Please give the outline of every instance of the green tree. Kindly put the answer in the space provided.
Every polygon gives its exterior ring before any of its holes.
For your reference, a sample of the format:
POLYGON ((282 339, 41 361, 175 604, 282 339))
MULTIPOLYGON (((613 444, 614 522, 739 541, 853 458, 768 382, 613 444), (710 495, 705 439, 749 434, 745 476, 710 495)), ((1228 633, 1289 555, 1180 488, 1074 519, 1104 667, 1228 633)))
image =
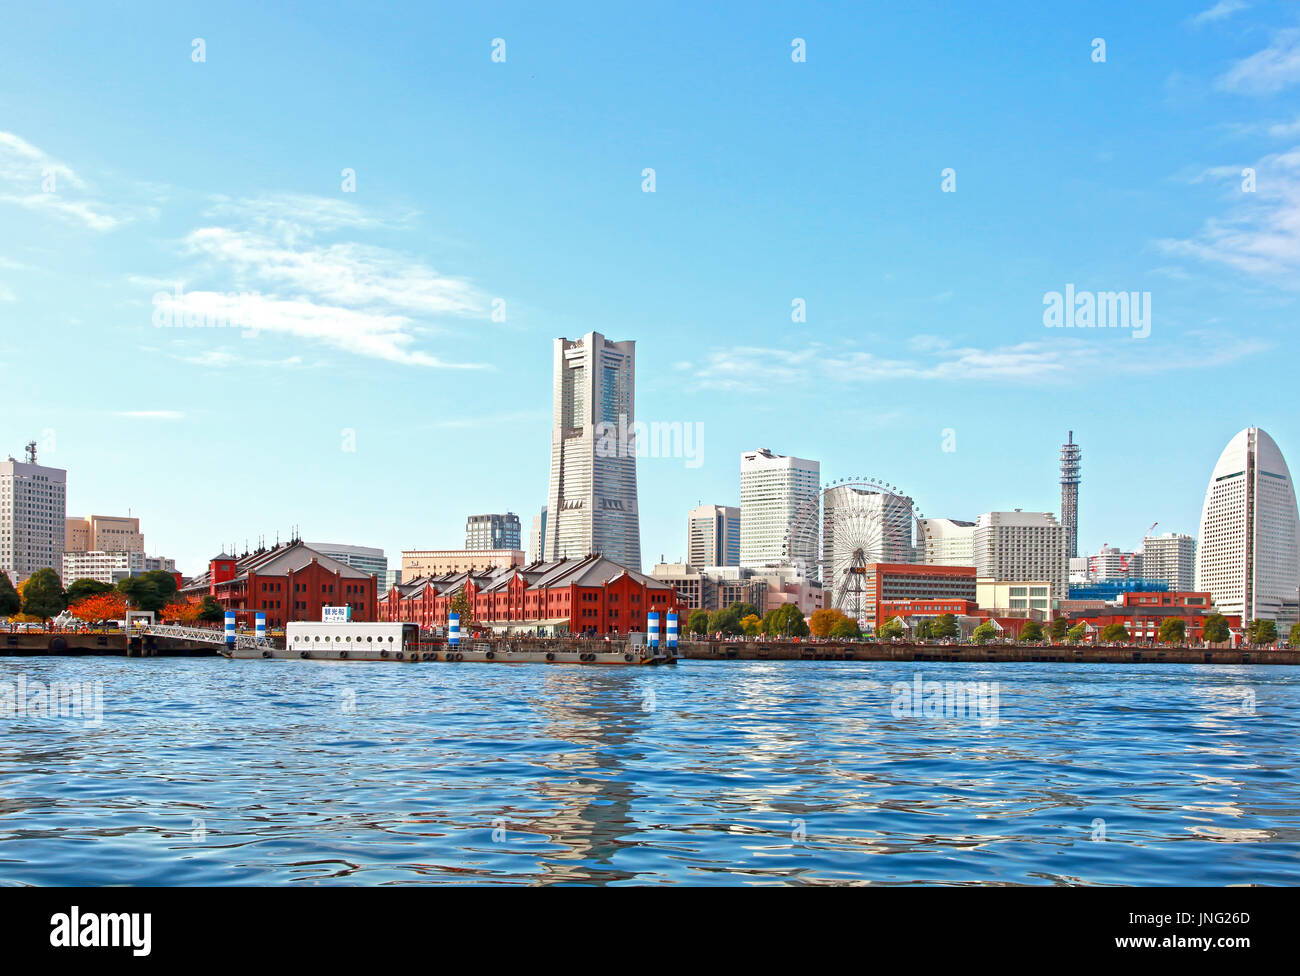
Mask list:
POLYGON ((458 614, 462 629, 473 623, 473 609, 470 601, 463 589, 452 597, 450 604, 450 611, 458 614))
POLYGON ((1104 642, 1130 642, 1130 636, 1125 627, 1119 623, 1112 623, 1105 626, 1100 633, 1100 640, 1104 642))
POLYGON ((720 632, 729 635, 741 634, 742 630, 738 613, 732 606, 714 611, 708 615, 708 630, 712 633, 720 632))
POLYGON ((858 622, 854 619, 846 616, 845 618, 838 621, 832 626, 829 636, 835 639, 857 639, 861 637, 861 631, 858 622))
POLYGON ((975 628, 972 637, 976 642, 981 643, 998 637, 999 633, 994 624, 987 620, 975 628))
POLYGON ((177 590, 175 578, 168 572, 156 570, 122 579, 117 586, 117 591, 123 595, 139 610, 158 612, 170 603, 177 590))
POLYGON ((6 572, 0 570, 0 617, 8 617, 18 613, 21 608, 22 600, 6 572))
POLYGON ((728 609, 735 610, 738 622, 748 616, 760 616, 758 609, 753 604, 736 601, 728 609))
POLYGON ((905 633, 905 629, 902 623, 896 617, 880 624, 876 629, 876 637, 881 640, 890 640, 903 637, 905 633))
POLYGON ((1029 620, 1022 630, 1019 639, 1023 642, 1034 642, 1043 640, 1043 631, 1041 626, 1036 620, 1029 620))
POLYGON ((1052 621, 1050 633, 1053 640, 1060 640, 1066 637, 1070 628, 1067 618, 1059 616, 1052 621))
POLYGON ((67 587, 65 595, 68 605, 70 606, 89 596, 110 592, 114 589, 113 585, 89 578, 82 578, 73 582, 67 587))
POLYGON ((928 640, 932 638, 933 634, 933 621, 927 618, 925 618, 917 622, 913 632, 914 638, 918 640, 928 640))
POLYGON ((949 612, 936 617, 931 626, 931 635, 938 639, 956 638, 959 634, 960 629, 954 615, 949 612))
POLYGON ((66 610, 67 602, 57 573, 51 568, 43 568, 36 571, 24 584, 22 596, 22 612, 46 621, 66 610))
POLYGON ((1249 641, 1256 645, 1266 645, 1274 643, 1278 638, 1278 632, 1275 621, 1257 618, 1251 621, 1248 627, 1247 634, 1249 641))
POLYGON ((1087 625, 1082 621, 1069 628, 1066 634, 1066 638, 1073 643, 1077 643, 1083 640, 1085 636, 1087 625))
POLYGON ((1294 646, 1300 645, 1300 621, 1291 627, 1288 638, 1288 643, 1294 646))
POLYGON ((1158 639, 1161 643, 1172 644, 1179 644, 1185 640, 1186 628, 1185 623, 1181 618, 1167 617, 1161 622, 1158 633, 1158 639))
POLYGON ((709 616, 708 612, 701 609, 696 609, 691 612, 688 620, 688 631, 692 634, 699 635, 703 635, 709 632, 708 624, 709 622, 709 616))
POLYGON ((1226 619, 1223 615, 1215 613, 1206 618, 1202 633, 1203 640, 1209 643, 1222 643, 1230 640, 1230 629, 1226 619))
POLYGON ((210 595, 205 595, 200 602, 200 607, 197 619, 206 622, 218 622, 224 620, 224 610, 218 602, 210 595))
POLYGON ((762 633, 772 636, 804 637, 810 634, 809 628, 798 606, 793 603, 785 603, 769 612, 763 617, 762 633))

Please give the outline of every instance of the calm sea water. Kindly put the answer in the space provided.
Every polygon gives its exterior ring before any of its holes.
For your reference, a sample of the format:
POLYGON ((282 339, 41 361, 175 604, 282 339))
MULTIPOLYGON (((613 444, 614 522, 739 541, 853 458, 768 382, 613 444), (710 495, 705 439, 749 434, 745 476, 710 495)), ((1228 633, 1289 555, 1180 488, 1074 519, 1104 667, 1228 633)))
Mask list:
POLYGON ((894 716, 894 682, 912 682, 918 665, 856 662, 684 662, 669 668, 344 663, 106 658, 0 659, 0 682, 100 681, 103 687, 103 724, 33 716, 0 718, 0 884, 216 884, 587 883, 1300 884, 1300 668, 921 664, 923 680, 998 681, 997 725, 967 717, 894 716))

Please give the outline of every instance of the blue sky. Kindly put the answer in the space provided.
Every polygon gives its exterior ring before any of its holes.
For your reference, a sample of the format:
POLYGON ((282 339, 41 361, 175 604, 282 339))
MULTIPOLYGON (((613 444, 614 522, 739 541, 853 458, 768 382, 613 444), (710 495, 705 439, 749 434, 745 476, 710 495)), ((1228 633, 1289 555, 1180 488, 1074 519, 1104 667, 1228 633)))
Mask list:
POLYGON ((638 342, 638 419, 703 424, 703 465, 650 457, 639 464, 644 562, 683 555, 685 511, 699 502, 737 504, 739 452, 759 446, 821 460, 824 479, 874 475, 906 489, 924 514, 971 518, 991 508, 1058 509, 1057 449, 1071 428, 1084 449, 1080 547, 1136 544, 1149 524, 1194 533, 1206 480, 1223 445, 1242 426, 1262 425, 1298 463, 1293 333, 1300 282, 1300 2, 988 4, 653 4, 299 5, 276 13, 259 4, 46 4, 10 9, 0 43, 0 432, 6 454, 37 438, 43 461, 69 468, 69 514, 140 514, 149 550, 176 557, 190 574, 223 545, 300 527, 307 538, 400 548, 461 546, 467 513, 516 510, 527 527, 548 488, 551 339, 593 330, 638 342), (1080 290, 1150 292, 1151 332, 1045 329, 1043 297, 1070 284, 1080 290), (215 309, 241 291, 257 329, 157 327, 154 295, 182 289, 181 309, 215 309), (807 322, 790 320, 794 299, 806 301, 807 322), (956 171, 956 192, 941 192, 944 169, 956 171), (791 60, 793 39, 805 39, 806 62, 791 60), (1256 171, 1255 192, 1242 191, 1242 169, 1256 171), (655 169, 655 193, 642 192, 644 168, 655 169))

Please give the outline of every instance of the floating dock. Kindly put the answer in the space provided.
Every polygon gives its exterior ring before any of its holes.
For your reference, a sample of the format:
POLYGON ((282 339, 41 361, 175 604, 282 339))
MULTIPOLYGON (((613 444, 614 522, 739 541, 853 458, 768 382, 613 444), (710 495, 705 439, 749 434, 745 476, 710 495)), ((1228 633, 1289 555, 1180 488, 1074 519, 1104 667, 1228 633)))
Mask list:
POLYGON ((656 648, 623 640, 539 639, 489 639, 485 640, 466 640, 456 647, 443 643, 422 643, 413 647, 379 648, 372 644, 331 644, 304 648, 264 646, 238 646, 231 650, 221 649, 222 655, 235 660, 305 660, 351 662, 401 662, 576 664, 635 666, 671 664, 678 660, 675 652, 665 648, 656 648))

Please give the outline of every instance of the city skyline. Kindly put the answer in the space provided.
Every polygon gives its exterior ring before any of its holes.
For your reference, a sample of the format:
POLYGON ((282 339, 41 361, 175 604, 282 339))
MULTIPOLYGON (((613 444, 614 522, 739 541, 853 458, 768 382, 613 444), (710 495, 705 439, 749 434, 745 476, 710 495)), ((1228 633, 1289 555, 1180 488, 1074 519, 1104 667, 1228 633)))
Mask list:
POLYGON ((455 547, 473 511, 537 512, 546 497, 550 377, 545 352, 556 337, 596 331, 638 342, 637 417, 702 426, 702 464, 664 456, 639 460, 642 566, 682 556, 681 518, 696 503, 737 505, 736 455, 757 445, 821 461, 823 481, 866 475, 899 484, 926 516, 961 519, 1012 508, 1060 513, 1056 453, 1068 430, 1086 447, 1078 552, 1134 546, 1150 523, 1194 535, 1212 452, 1246 425, 1270 430, 1285 454, 1300 450, 1284 352, 1295 312, 1297 120, 1293 6, 1263 3, 1206 20, 1179 4, 1063 12, 1044 36, 1028 3, 1006 25, 955 10, 924 25, 903 9, 789 13, 770 8, 704 13, 682 6, 647 30, 632 13, 606 12, 600 28, 628 45, 626 64, 571 60, 573 14, 542 25, 521 8, 408 15, 374 27, 386 68, 349 46, 345 30, 241 5, 202 17, 163 8, 133 25, 129 44, 109 11, 77 11, 85 34, 66 38, 56 18, 15 10, 0 55, 25 82, 0 84, 0 210, 9 232, 0 248, 0 315, 10 340, 0 357, 12 385, 0 454, 37 439, 43 463, 69 470, 67 511, 141 512, 153 547, 196 574, 226 541, 301 534, 380 548, 455 547), (1044 329, 1044 296, 1070 290, 1151 292, 1149 331, 1044 329), (379 495, 431 483, 454 462, 430 513, 382 503, 379 495), (275 55, 287 29, 301 58, 329 67, 304 87, 275 55), (185 327, 185 314, 245 315, 252 328, 185 327), (241 480, 313 484, 310 494, 238 491, 241 480), (1172 448, 1153 449, 1150 426, 1178 419, 1183 434, 1172 448), (1134 473, 1159 465, 1158 496, 1134 496, 1134 473), (428 123, 396 154, 386 133, 409 130, 413 113, 428 123), (845 107, 867 103, 873 125, 843 127, 845 107), (1104 127, 1057 111, 1060 89, 1104 127), (503 107, 526 76, 526 116, 503 107), (332 124, 340 105, 360 105, 344 131, 332 124), (591 122, 554 131, 576 104, 591 122), (791 39, 807 40, 807 61, 791 61, 791 39), (494 37, 507 41, 507 61, 490 59, 494 37), (30 363, 59 363, 55 385, 30 363), (1259 177, 1252 197, 1240 186, 1246 167, 1259 177), (1104 63, 1090 57, 1098 35, 1109 43, 1104 63), (365 483, 372 503, 358 506, 351 485, 365 483), (641 68, 659 65, 651 98, 641 68), (211 145, 214 118, 231 144, 211 145), (293 417, 287 437, 268 417, 293 417))

